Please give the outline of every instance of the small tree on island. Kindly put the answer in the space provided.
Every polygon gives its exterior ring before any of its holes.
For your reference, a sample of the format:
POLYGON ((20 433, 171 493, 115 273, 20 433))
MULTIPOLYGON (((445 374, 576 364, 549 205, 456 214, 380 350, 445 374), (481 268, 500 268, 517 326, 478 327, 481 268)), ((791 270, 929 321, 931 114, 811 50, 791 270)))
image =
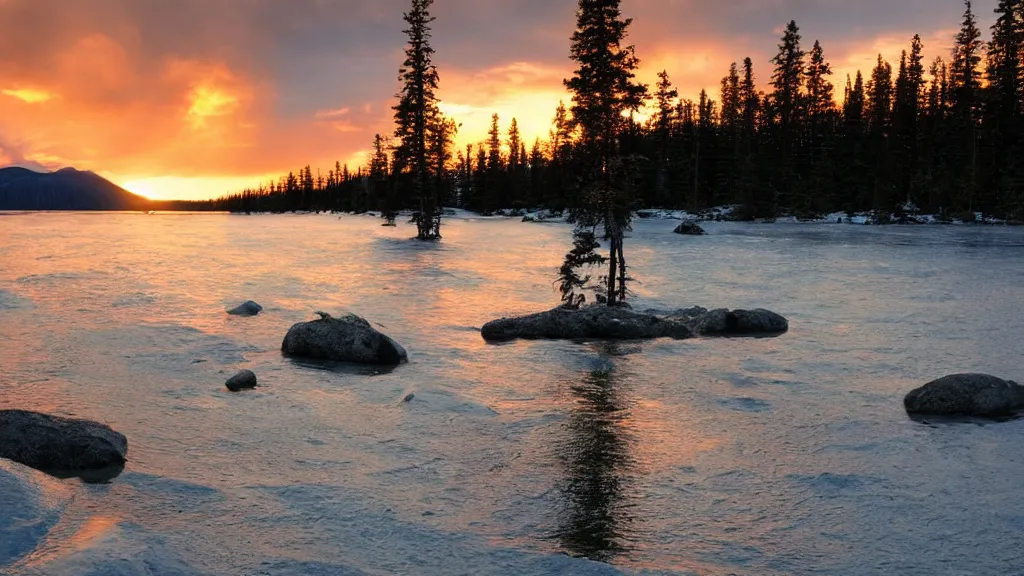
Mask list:
MULTIPOLYGON (((570 210, 577 223, 577 232, 601 225, 609 242, 608 274, 604 279, 607 304, 612 307, 626 298, 626 267, 623 246, 625 233, 629 228, 633 206, 632 181, 636 159, 622 157, 618 138, 630 121, 625 113, 638 110, 647 98, 647 86, 634 80, 639 64, 633 46, 622 46, 632 20, 622 18, 618 0, 579 0, 577 14, 577 28, 572 37, 570 58, 578 64, 573 77, 564 81, 572 96, 572 122, 579 135, 581 193, 570 210)), ((573 264, 571 251, 566 260, 566 265, 573 264)))
POLYGON ((430 146, 439 140, 447 142, 447 137, 443 135, 439 138, 433 133, 439 129, 447 131, 451 126, 439 118, 438 100, 436 94, 439 83, 439 75, 432 61, 434 51, 430 45, 431 31, 430 24, 434 19, 428 12, 433 0, 412 0, 412 9, 403 16, 409 27, 405 31, 409 40, 405 52, 406 58, 399 72, 399 78, 403 83, 403 88, 397 96, 400 101, 394 106, 396 127, 395 136, 398 143, 393 156, 395 175, 408 171, 412 178, 412 192, 414 199, 418 201, 419 209, 414 218, 418 231, 417 238, 421 240, 440 240, 440 211, 438 203, 437 187, 431 179, 430 146))
POLYGON ((574 242, 572 250, 565 255, 565 260, 560 269, 557 282, 564 308, 577 309, 586 302, 586 297, 583 291, 590 280, 591 275, 581 276, 579 272, 580 268, 603 264, 608 260, 594 251, 601 246, 596 239, 593 229, 577 227, 573 235, 574 242))

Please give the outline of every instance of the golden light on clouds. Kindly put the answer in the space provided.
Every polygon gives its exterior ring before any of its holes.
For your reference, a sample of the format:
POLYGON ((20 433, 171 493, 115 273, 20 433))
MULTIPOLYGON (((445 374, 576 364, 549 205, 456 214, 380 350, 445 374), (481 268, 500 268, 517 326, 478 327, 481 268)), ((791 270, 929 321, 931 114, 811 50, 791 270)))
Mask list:
POLYGON ((0 93, 20 100, 26 103, 33 104, 48 102, 56 97, 54 94, 44 90, 28 88, 18 88, 16 89, 3 89, 0 93))
POLYGON ((206 127, 208 118, 230 115, 239 107, 240 102, 238 97, 216 88, 205 86, 196 87, 190 96, 190 105, 187 115, 188 120, 192 127, 198 129, 206 127))
POLYGON ((497 113, 503 141, 507 139, 509 124, 516 117, 522 139, 529 149, 536 138, 546 139, 550 131, 555 111, 560 101, 570 102, 562 82, 568 71, 562 67, 528 62, 515 62, 510 64, 477 71, 448 71, 442 83, 439 107, 443 113, 455 119, 460 126, 456 142, 463 151, 467 144, 475 144, 487 139, 493 114, 497 113))

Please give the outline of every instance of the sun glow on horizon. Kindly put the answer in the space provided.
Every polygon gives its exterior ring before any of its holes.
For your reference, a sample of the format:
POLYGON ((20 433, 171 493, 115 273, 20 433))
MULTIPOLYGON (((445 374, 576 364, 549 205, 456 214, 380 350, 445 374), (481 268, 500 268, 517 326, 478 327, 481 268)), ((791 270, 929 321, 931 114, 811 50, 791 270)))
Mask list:
POLYGON ((276 180, 280 175, 193 177, 168 176, 131 178, 125 179, 110 175, 112 181, 117 182, 128 191, 152 200, 204 200, 217 198, 249 188, 255 188, 272 180, 276 180))

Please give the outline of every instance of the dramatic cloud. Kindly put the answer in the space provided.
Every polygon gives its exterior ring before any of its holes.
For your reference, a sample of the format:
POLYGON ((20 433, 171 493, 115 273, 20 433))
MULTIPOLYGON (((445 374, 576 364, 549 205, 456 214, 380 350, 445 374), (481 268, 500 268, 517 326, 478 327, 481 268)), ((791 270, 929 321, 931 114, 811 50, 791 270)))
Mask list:
MULTIPOLYGON (((360 163, 375 132, 389 133, 392 99, 404 41, 402 15, 408 0, 89 0, 0 0, 0 163, 55 167, 70 165, 101 172, 135 190, 156 196, 207 197, 308 164, 325 169, 336 161, 360 163)), ((819 38, 836 71, 835 83, 841 88, 847 73, 870 70, 878 53, 894 61, 915 32, 924 36, 929 57, 947 53, 964 5, 958 0, 741 0, 702 2, 695 0, 623 0, 623 13, 636 19, 630 39, 644 63, 643 80, 650 81, 665 68, 687 98, 706 88, 717 98, 718 82, 731 62, 753 57, 760 82, 765 83, 783 24, 796 18, 808 47, 819 38)), ((561 80, 572 72, 567 53, 576 2, 541 0, 441 0, 435 4, 434 44, 441 73, 443 108, 461 124, 459 141, 466 144, 483 140, 493 112, 500 115, 503 128, 516 116, 527 140, 546 135, 555 106, 565 95, 561 80)), ((986 27, 995 0, 975 3, 986 27)))

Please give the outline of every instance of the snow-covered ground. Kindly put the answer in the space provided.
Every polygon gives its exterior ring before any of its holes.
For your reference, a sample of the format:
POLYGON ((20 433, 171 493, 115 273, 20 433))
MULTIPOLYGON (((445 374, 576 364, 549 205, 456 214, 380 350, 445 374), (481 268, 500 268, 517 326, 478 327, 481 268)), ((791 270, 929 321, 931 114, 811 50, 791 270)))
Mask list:
MULTIPOLYGON (((502 209, 490 215, 484 215, 461 208, 444 208, 444 218, 488 220, 520 219, 525 222, 561 223, 566 221, 566 213, 540 208, 526 210, 520 209, 502 209)), ((695 212, 654 208, 639 209, 633 215, 639 219, 689 221, 717 221, 728 220, 738 207, 734 205, 726 205, 695 212)), ((889 214, 888 224, 968 224, 1007 225, 1007 221, 991 217, 986 217, 980 212, 976 213, 974 222, 951 218, 943 219, 934 214, 921 214, 912 203, 904 206, 902 215, 889 214)), ((851 216, 845 212, 834 212, 814 218, 799 218, 795 216, 782 216, 771 219, 758 219, 758 223, 829 223, 866 225, 880 223, 875 212, 857 212, 851 216)), ((412 215, 412 211, 403 211, 398 214, 398 218, 408 220, 412 215)), ((377 218, 382 215, 378 212, 370 211, 358 215, 377 218)))
MULTIPOLYGON (((640 218, 688 221, 710 221, 727 220, 738 206, 720 206, 694 213, 683 210, 643 209, 637 211, 636 216, 640 218)), ((905 205, 903 215, 893 214, 888 215, 888 224, 971 224, 1002 225, 1008 224, 1005 220, 984 216, 981 212, 976 213, 974 222, 951 218, 943 219, 933 214, 922 214, 912 205, 905 205)), ((880 223, 876 214, 871 212, 858 212, 852 215, 845 212, 834 212, 815 218, 799 218, 795 216, 782 216, 771 219, 761 219, 757 222, 768 223, 772 222, 785 223, 834 223, 866 225, 880 223)))

